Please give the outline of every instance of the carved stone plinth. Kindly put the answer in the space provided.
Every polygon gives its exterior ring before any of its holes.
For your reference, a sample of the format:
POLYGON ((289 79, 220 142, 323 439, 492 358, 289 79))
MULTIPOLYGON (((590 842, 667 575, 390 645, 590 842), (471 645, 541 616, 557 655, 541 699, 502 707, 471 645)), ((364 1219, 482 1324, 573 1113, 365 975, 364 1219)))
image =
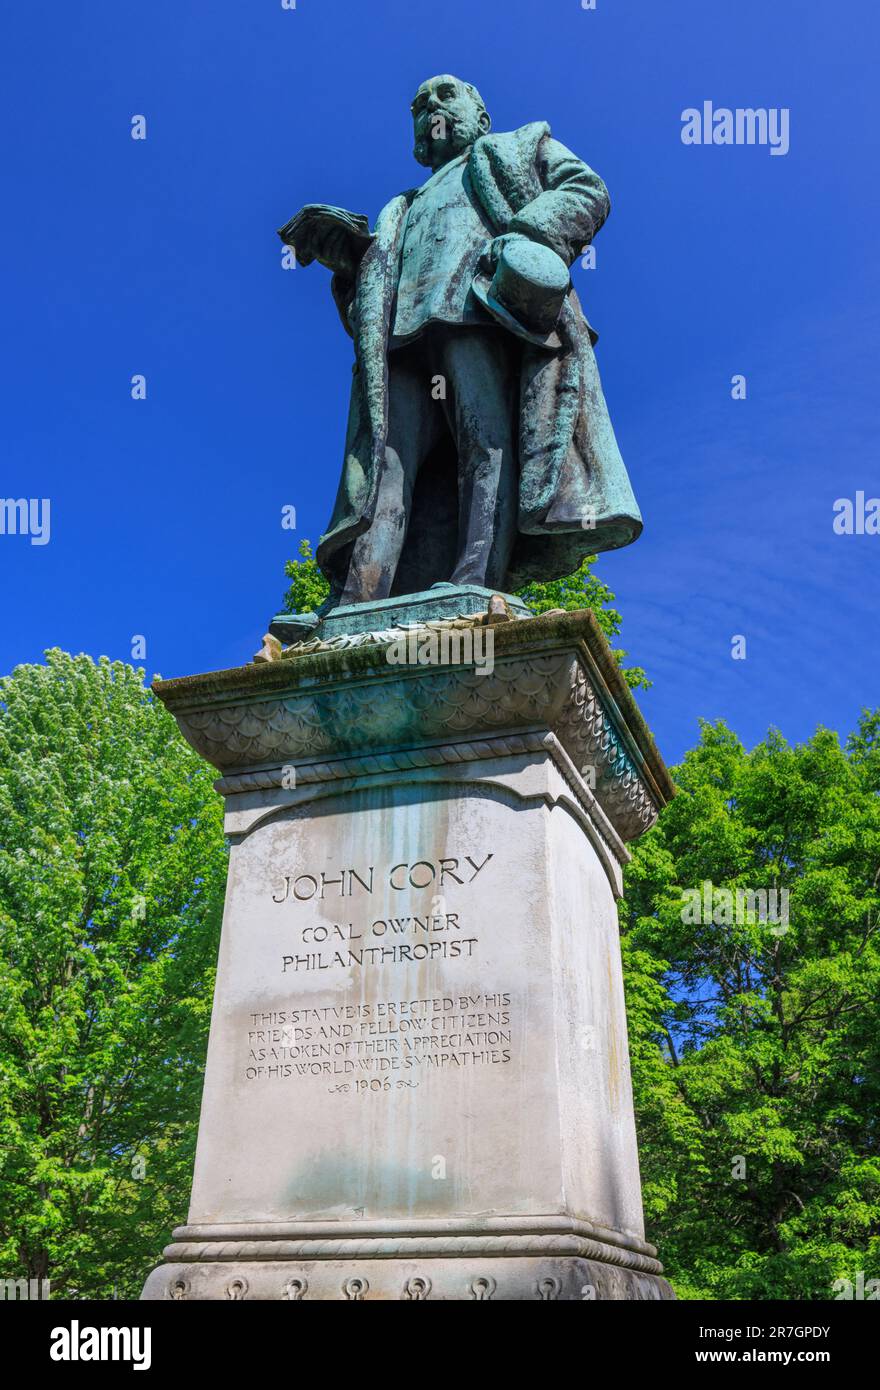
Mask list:
POLYGON ((386 638, 156 685, 187 738, 220 772, 232 849, 189 1224, 180 1229, 144 1288, 144 1299, 572 1299, 671 1298, 654 1250, 644 1239, 615 902, 628 841, 646 830, 673 791, 666 771, 592 615, 579 613, 503 622, 478 660, 406 665, 386 638))

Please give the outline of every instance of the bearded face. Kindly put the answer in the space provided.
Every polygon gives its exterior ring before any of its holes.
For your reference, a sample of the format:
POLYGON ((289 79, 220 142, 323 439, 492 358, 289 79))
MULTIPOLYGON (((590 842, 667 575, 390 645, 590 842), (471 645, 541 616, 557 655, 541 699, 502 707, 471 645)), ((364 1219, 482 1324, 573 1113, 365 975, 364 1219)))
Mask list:
POLYGON ((415 142, 414 155, 418 163, 436 170, 471 146, 478 137, 490 129, 490 120, 478 96, 464 83, 448 74, 430 79, 420 87, 412 104, 415 142))

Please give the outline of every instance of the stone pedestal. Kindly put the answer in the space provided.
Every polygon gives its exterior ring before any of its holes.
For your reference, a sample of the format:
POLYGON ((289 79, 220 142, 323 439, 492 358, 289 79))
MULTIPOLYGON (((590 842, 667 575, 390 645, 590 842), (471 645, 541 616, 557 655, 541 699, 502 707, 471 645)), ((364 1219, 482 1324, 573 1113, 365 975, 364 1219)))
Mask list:
POLYGON ((644 1239, 616 911, 627 841, 646 830, 672 792, 669 777, 591 613, 514 620, 492 629, 491 660, 406 665, 384 639, 156 685, 187 738, 220 772, 232 850, 189 1222, 177 1230, 142 1297, 366 1300, 670 1298, 655 1251, 644 1239))

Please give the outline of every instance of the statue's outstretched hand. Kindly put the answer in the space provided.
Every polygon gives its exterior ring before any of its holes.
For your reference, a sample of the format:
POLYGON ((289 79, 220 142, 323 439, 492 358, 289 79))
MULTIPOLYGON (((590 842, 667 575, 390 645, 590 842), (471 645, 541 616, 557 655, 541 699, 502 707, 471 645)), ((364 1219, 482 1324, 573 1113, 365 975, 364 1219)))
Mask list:
POLYGON ((337 274, 353 278, 365 250, 371 239, 367 218, 325 205, 307 205, 279 231, 279 235, 286 244, 293 246, 300 264, 307 265, 316 260, 337 274))

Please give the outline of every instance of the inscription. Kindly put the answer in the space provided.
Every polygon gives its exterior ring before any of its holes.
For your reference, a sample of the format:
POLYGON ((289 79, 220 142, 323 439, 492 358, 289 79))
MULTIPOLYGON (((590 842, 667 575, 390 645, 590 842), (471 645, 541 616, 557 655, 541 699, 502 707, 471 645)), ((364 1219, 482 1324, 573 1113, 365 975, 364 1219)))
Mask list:
POLYGON ((293 926, 299 940, 280 957, 282 975, 337 969, 353 970, 399 964, 472 959, 479 940, 472 930, 463 928, 459 911, 448 911, 446 894, 465 889, 483 872, 495 855, 491 852, 396 862, 385 869, 375 866, 283 874, 271 890, 271 903, 285 908, 284 923, 293 926), (393 913, 360 922, 299 921, 286 915, 301 904, 325 901, 329 898, 368 899, 376 893, 384 894, 393 913), (396 893, 431 893, 428 909, 421 907, 395 898, 396 893))
POLYGON ((332 1092, 362 1094, 392 1090, 392 1081, 398 1080, 397 1090, 413 1084, 413 1078, 395 1078, 394 1073, 423 1074, 438 1071, 453 1071, 509 1064, 514 1046, 509 992, 442 995, 421 999, 269 1010, 250 1014, 244 1075, 248 1081, 286 1081, 309 1077, 352 1078, 350 1083, 327 1088, 332 1092), (376 1078, 388 1085, 372 1085, 376 1078))
MULTIPOLYGON (((282 875, 272 891, 272 901, 279 905, 288 901, 324 900, 327 896, 352 897, 361 894, 373 894, 376 889, 376 867, 371 865, 368 869, 341 868, 330 876, 324 871, 282 875)), ((479 863, 468 854, 462 859, 449 857, 436 861, 420 860, 395 864, 380 881, 380 887, 386 883, 396 892, 438 886, 441 891, 451 882, 463 886, 472 882, 494 856, 490 851, 479 863)))
POLYGON ((419 1082, 399 1079, 392 1083, 391 1079, 386 1078, 373 1078, 369 1080, 357 1080, 353 1083, 344 1082, 328 1088, 329 1094, 345 1094, 364 1095, 368 1093, 378 1093, 393 1090, 415 1089, 419 1086, 419 1082))
MULTIPOLYGON (((344 968, 374 966, 396 963, 454 959, 461 957, 470 958, 478 941, 475 936, 457 939, 425 942, 421 941, 414 944, 398 943, 387 945, 367 945, 328 952, 306 952, 302 954, 287 954, 282 957, 282 973, 331 969, 335 966, 344 968)), ((373 924, 370 930, 376 935, 382 935, 389 924, 382 921, 373 924)), ((433 929, 429 927, 413 926, 413 931, 433 929)))

